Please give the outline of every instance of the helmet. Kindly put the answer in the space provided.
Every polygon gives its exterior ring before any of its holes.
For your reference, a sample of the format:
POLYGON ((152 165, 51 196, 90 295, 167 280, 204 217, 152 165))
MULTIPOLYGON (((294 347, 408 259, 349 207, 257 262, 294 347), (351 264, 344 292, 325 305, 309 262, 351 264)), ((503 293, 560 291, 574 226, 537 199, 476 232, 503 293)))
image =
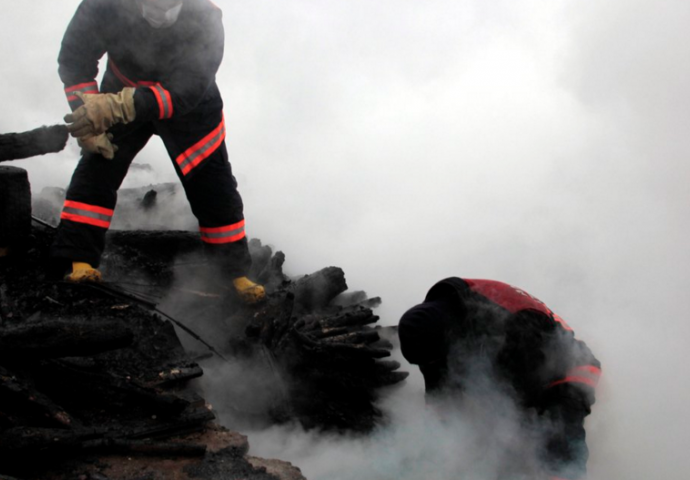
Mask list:
POLYGON ((154 28, 158 29, 172 26, 177 20, 183 5, 183 0, 138 0, 140 5, 143 18, 154 28))

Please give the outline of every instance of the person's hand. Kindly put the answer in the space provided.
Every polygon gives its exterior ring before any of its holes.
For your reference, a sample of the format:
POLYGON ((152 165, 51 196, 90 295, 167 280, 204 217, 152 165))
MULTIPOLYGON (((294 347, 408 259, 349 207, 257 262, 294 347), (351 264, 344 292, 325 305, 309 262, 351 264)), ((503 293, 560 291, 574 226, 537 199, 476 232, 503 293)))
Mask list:
POLYGON ((118 149, 117 145, 112 144, 111 142, 113 138, 112 134, 103 133, 99 135, 87 135, 77 139, 78 143, 82 150, 82 155, 88 152, 102 155, 105 159, 112 160, 118 149))
POLYGON ((80 92, 75 93, 85 103, 72 113, 65 116, 64 119, 72 136, 78 138, 90 135, 99 135, 104 133, 112 126, 119 123, 127 124, 136 118, 134 102, 134 88, 128 87, 116 94, 109 93, 103 94, 84 94, 80 92))

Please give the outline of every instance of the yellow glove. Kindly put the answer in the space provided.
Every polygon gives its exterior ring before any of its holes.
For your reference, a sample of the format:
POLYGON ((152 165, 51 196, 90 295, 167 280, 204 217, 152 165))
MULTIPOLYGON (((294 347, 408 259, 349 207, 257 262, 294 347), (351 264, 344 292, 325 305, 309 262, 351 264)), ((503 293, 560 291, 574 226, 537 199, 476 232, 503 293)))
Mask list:
POLYGON ((134 101, 135 88, 127 87, 117 94, 84 94, 77 91, 77 96, 85 103, 72 113, 65 116, 64 119, 72 136, 77 138, 89 135, 99 135, 106 132, 112 126, 119 123, 126 124, 134 120, 136 116, 134 101))
POLYGON ((96 153, 101 155, 108 160, 112 160, 118 149, 117 145, 112 144, 111 141, 113 137, 112 134, 104 134, 97 135, 87 135, 77 139, 78 143, 82 150, 82 156, 86 153, 96 153))

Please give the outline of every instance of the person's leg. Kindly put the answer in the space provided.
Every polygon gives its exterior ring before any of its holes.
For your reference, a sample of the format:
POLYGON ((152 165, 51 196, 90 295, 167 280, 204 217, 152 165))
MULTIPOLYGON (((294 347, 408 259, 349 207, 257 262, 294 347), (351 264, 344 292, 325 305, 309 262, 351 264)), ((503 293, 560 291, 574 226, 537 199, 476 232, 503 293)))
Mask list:
POLYGON ((193 213, 198 218, 202 240, 208 253, 234 281, 235 287, 244 299, 251 302, 260 300, 264 296, 263 288, 245 279, 251 263, 245 229, 242 199, 237 189, 237 183, 232 173, 225 144, 225 126, 221 111, 214 111, 199 115, 189 115, 182 120, 156 123, 156 127, 164 142, 181 180, 193 213))
POLYGON ((119 148, 113 160, 108 160, 99 154, 87 153, 82 157, 74 173, 68 189, 59 227, 51 251, 51 257, 71 261, 75 269, 84 270, 80 276, 73 272, 73 281, 83 281, 97 280, 101 277, 97 270, 105 244, 105 236, 111 222, 117 199, 117 192, 134 157, 145 145, 153 133, 150 123, 139 124, 135 123, 125 126, 119 126, 110 130, 114 137, 112 141, 119 148))

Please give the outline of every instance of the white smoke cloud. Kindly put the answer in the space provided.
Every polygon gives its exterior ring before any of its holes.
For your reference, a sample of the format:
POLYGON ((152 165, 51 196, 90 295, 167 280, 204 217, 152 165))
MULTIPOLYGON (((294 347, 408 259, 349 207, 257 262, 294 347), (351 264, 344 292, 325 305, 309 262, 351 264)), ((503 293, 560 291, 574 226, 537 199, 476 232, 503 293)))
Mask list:
MULTIPOLYGON (((218 2, 224 10, 228 49, 218 80, 226 103, 229 154, 245 201, 249 233, 286 251, 288 274, 308 273, 329 264, 344 267, 349 285, 383 297, 382 323, 393 324, 438 279, 452 275, 492 278, 512 283, 538 296, 569 322, 603 362, 604 376, 588 427, 590 478, 686 478, 690 465, 685 450, 689 417, 686 343, 690 330, 682 303, 688 286, 688 142, 688 3, 681 0, 588 2, 532 0, 515 2, 377 0, 218 2)), ((20 131, 59 121, 66 109, 55 61, 61 36, 79 1, 32 0, 4 6, 0 22, 0 76, 5 94, 0 131, 20 131)), ((311 478, 333 478, 324 459, 365 466, 377 475, 372 450, 388 462, 387 451, 407 452, 406 441, 433 445, 440 437, 414 425, 414 414, 395 404, 406 400, 421 410, 422 384, 412 382, 387 404, 403 423, 369 442, 307 440, 293 432, 282 434, 286 445, 276 448, 277 431, 250 437, 254 449, 310 466, 311 478)), ((72 143, 65 153, 16 163, 29 170, 34 192, 46 185, 66 186, 76 160, 76 146, 72 143)), ((157 181, 177 181, 160 142, 153 140, 139 159, 154 166, 157 181)), ((442 457, 424 472, 447 471, 442 457)))

